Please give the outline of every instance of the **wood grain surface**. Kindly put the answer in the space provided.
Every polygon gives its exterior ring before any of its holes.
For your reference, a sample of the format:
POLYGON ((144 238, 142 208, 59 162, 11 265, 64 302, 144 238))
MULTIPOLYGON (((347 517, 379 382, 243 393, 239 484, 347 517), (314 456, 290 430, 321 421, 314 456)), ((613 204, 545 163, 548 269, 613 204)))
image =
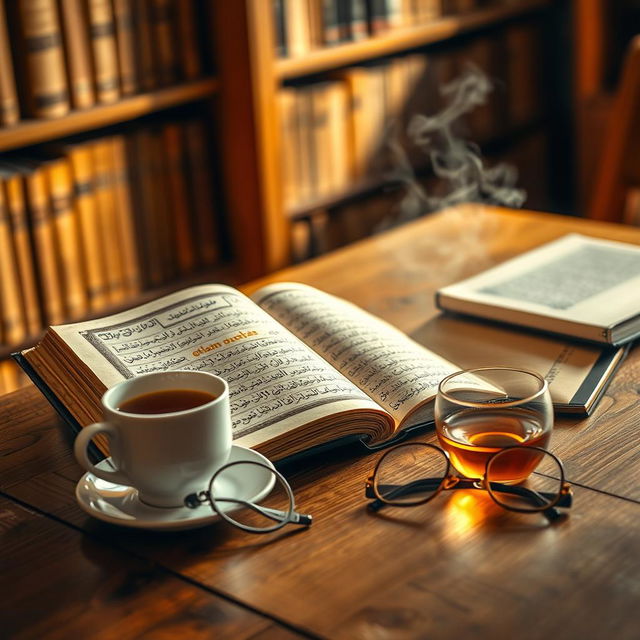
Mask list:
MULTIPOLYGON (((18 501, 54 518, 56 536, 30 534, 0 549, 3 564, 21 545, 27 550, 8 576, 23 576, 12 598, 30 600, 49 556, 81 562, 86 543, 110 549, 121 559, 104 565, 104 580, 120 580, 141 565, 177 578, 266 616, 277 626, 254 631, 253 622, 238 623, 243 633, 275 638, 291 629, 313 637, 338 638, 636 638, 640 589, 640 474, 638 354, 636 349, 622 366, 593 416, 583 420, 558 419, 551 447, 564 461, 576 495, 569 517, 549 526, 542 516, 521 516, 503 512, 481 491, 451 491, 423 507, 372 514, 367 511, 363 485, 378 456, 352 448, 283 466, 301 509, 314 515, 314 524, 308 531, 284 532, 263 537, 239 533, 220 523, 193 531, 166 533, 136 531, 103 524, 85 515, 75 503, 72 492, 82 472, 73 459, 66 429, 34 388, 0 398, 0 488, 15 510, 18 501)), ((570 231, 640 243, 640 230, 553 216, 467 207, 445 212, 269 278, 305 282, 342 296, 412 333, 432 316, 434 289, 570 231)), ((42 617, 56 623, 73 618, 79 596, 68 583, 60 582, 59 593, 42 617)), ((157 615, 156 603, 147 590, 167 599, 170 588, 161 578, 140 588, 140 617, 157 615)), ((112 605, 117 616, 134 604, 135 593, 112 605)), ((49 519, 39 514, 37 519, 53 527, 49 519)), ((28 621, 21 630, 30 638, 28 621)), ((103 608, 92 619, 108 615, 103 608)), ((245 287, 250 291, 266 280, 245 287)), ((421 437, 432 441, 432 432, 421 437)))

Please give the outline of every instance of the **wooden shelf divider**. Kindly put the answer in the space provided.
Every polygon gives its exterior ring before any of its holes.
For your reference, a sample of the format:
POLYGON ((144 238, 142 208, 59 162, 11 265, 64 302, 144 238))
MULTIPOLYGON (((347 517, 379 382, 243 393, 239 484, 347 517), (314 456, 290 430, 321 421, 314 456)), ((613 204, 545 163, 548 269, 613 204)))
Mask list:
POLYGON ((442 41, 470 31, 495 24, 551 5, 551 0, 504 0, 503 2, 481 9, 458 15, 446 16, 426 24, 391 31, 387 34, 371 37, 361 41, 318 49, 307 53, 303 57, 280 58, 275 64, 277 77, 281 80, 290 80, 340 67, 347 66, 429 44, 442 41))
POLYGON ((131 120, 152 113, 212 96, 218 89, 218 81, 213 77, 200 80, 126 98, 112 104, 100 105, 84 110, 76 110, 65 116, 53 119, 37 119, 22 121, 13 126, 0 128, 0 151, 6 151, 44 142, 79 133, 131 120))

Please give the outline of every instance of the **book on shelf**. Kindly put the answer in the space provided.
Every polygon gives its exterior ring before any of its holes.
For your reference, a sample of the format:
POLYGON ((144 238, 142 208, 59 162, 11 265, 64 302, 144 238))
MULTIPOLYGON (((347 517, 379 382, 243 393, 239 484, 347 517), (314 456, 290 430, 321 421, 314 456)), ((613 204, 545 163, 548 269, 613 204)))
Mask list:
POLYGON ((13 73, 13 62, 7 26, 5 7, 5 2, 0 0, 0 126, 5 126, 14 124, 20 119, 17 90, 13 73))
POLYGON ((24 313, 27 335, 34 336, 43 328, 43 323, 37 291, 36 278, 36 270, 32 248, 32 240, 25 196, 21 175, 15 167, 0 164, 0 187, 4 192, 4 200, 11 223, 11 230, 18 271, 18 279, 24 307, 24 313))
MULTIPOLYGON (((137 74, 135 46, 136 34, 134 30, 134 16, 132 0, 114 0, 113 5, 117 52, 118 56, 118 67, 121 91, 124 96, 136 93, 139 87, 137 74)), ((191 7, 191 2, 181 3, 191 7)))
POLYGON ((114 11, 110 0, 88 0, 88 11, 89 31, 93 57, 94 75, 97 101, 103 103, 109 103, 117 101, 120 97, 120 83, 117 50, 114 11))
POLYGON ((620 242, 592 238, 576 234, 569 234, 559 239, 548 243, 500 264, 477 275, 441 289, 436 294, 436 304, 440 309, 527 327, 600 343, 617 345, 629 342, 640 335, 640 247, 620 242))
POLYGON ((177 47, 173 28, 176 18, 175 6, 172 0, 152 0, 151 5, 152 31, 157 74, 160 86, 167 86, 176 82, 179 72, 178 68, 179 64, 177 47))
POLYGON ((70 108, 69 95, 65 66, 62 36, 56 0, 39 0, 32 2, 25 0, 18 0, 4 4, 9 11, 8 15, 15 65, 15 78, 17 82, 19 95, 26 115, 42 118, 58 117, 67 114, 70 108))
MULTIPOLYGON (((191 287, 118 314, 81 323, 51 327, 37 346, 14 355, 56 408, 76 429, 101 419, 100 399, 105 390, 123 379, 148 372, 183 368, 212 372, 228 380, 234 439, 238 444, 251 447, 276 460, 340 442, 360 440, 372 448, 385 445, 433 423, 433 402, 439 381, 460 366, 421 345, 392 326, 345 301, 308 286, 294 283, 279 283, 260 288, 249 298, 229 286, 212 284, 191 287)), ((581 386, 603 353, 613 360, 623 349, 591 349, 593 358, 576 358, 581 366, 564 369, 569 358, 562 357, 564 347, 560 341, 555 352, 551 348, 545 361, 537 350, 535 362, 545 370, 555 371, 550 386, 553 398, 557 380, 573 375, 572 386, 581 386)), ((525 350, 518 353, 521 367, 529 361, 525 350)), ((103 454, 107 453, 104 441, 98 442, 103 454)), ((577 344, 576 353, 586 348, 577 344)))
POLYGON ((72 107, 78 109, 87 108, 95 104, 95 88, 91 63, 92 59, 89 33, 86 27, 88 19, 85 12, 86 5, 80 0, 59 0, 60 17, 62 29, 68 85, 72 107))

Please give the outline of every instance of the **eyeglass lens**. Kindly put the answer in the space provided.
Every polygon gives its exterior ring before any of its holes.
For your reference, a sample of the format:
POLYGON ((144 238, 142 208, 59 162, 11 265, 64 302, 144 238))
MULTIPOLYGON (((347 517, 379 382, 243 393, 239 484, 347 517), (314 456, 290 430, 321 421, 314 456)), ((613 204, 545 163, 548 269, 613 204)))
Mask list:
POLYGON ((523 446, 504 450, 494 455, 488 464, 486 475, 489 490, 494 500, 504 508, 522 511, 539 511, 556 503, 562 490, 563 472, 559 461, 552 455, 539 449, 528 449, 523 446), (519 482, 511 482, 504 486, 504 478, 512 478, 519 477, 519 482))
POLYGON ((427 501, 439 490, 441 484, 448 472, 449 465, 446 455, 438 448, 428 445, 416 443, 400 445, 386 452, 379 462, 375 476, 375 488, 377 495, 384 500, 398 504, 417 504, 427 501))

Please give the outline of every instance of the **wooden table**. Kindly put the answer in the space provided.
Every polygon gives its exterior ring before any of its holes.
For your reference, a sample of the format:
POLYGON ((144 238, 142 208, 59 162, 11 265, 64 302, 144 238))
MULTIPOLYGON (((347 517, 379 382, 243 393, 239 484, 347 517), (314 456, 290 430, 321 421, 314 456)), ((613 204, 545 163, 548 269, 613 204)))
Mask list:
MULTIPOLYGON (((640 350, 633 350, 590 419, 559 419, 551 447, 564 461, 576 495, 569 519, 551 526, 539 517, 504 514, 482 492, 451 492, 434 503, 400 513, 377 516, 366 511, 362 487, 376 457, 344 449, 285 469, 301 507, 315 516, 310 530, 260 537, 235 532, 221 524, 179 533, 142 532, 107 525, 87 517, 74 502, 74 486, 83 473, 72 457, 70 436, 50 407, 33 387, 0 398, 1 636, 13 638, 288 638, 301 637, 352 638, 639 638, 640 629, 640 350)), ((570 231, 640 243, 640 229, 539 214, 467 206, 444 212, 247 286, 248 291, 268 280, 298 280, 347 298, 412 334, 434 314, 433 290, 570 231)))

